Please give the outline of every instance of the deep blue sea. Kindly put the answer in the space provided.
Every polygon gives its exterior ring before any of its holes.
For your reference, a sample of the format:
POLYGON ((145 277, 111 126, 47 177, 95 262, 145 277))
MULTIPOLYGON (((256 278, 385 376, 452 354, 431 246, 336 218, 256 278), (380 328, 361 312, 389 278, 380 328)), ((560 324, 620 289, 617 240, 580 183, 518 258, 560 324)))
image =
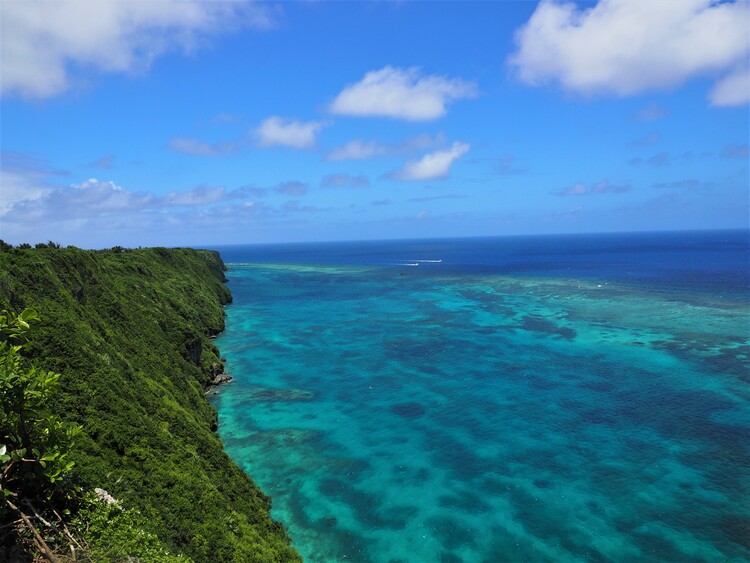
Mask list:
POLYGON ((227 330, 217 341, 234 380, 212 396, 220 418, 219 432, 229 453, 273 499, 272 516, 284 524, 305 561, 407 562, 748 561, 750 557, 750 250, 748 231, 719 231, 270 245, 220 247, 235 302, 227 308, 227 330))

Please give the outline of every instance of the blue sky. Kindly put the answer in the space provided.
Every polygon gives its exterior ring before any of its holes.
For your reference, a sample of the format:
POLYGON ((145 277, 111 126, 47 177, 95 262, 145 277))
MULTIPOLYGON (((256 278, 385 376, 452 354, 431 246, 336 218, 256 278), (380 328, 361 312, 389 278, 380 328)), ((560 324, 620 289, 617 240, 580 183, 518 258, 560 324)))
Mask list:
POLYGON ((40 2, 2 0, 0 62, 0 238, 13 243, 51 240, 84 247, 175 245, 689 229, 748 227, 748 177, 750 17, 749 2, 603 0, 585 3, 538 2, 137 2, 132 0, 40 2))

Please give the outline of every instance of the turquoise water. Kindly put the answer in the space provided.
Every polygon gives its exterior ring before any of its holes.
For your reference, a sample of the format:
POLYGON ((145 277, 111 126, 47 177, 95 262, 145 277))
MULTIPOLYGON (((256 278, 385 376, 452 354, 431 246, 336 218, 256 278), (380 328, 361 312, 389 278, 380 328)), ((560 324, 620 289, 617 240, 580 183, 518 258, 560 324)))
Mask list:
POLYGON ((728 561, 750 560, 750 477, 749 314, 744 292, 673 289, 572 275, 546 276, 452 269, 443 263, 349 265, 339 264, 230 264, 229 285, 236 302, 227 308, 227 331, 217 340, 234 380, 212 397, 220 416, 219 432, 229 453, 273 499, 273 516, 284 524, 305 561, 728 561))

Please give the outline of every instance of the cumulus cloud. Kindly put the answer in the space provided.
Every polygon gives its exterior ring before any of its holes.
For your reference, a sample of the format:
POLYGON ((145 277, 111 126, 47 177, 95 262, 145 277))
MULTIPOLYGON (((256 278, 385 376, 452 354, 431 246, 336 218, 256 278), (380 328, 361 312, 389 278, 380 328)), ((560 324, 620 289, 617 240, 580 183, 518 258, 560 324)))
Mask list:
POLYGON ((56 188, 51 178, 70 175, 67 171, 56 169, 46 161, 30 154, 13 151, 0 151, 0 218, 8 219, 7 214, 13 206, 20 202, 38 200, 56 188))
POLYGON ((452 164, 458 159, 469 151, 471 145, 461 142, 454 142, 450 148, 429 153, 417 160, 407 162, 401 169, 390 174, 389 177, 394 179, 414 181, 434 180, 446 178, 449 175, 452 164))
POLYGON ((158 56, 171 51, 194 51, 213 34, 243 27, 265 28, 273 25, 275 12, 262 3, 212 2, 166 0, 157 2, 122 0, 67 0, 58 2, 0 1, 0 65, 3 74, 0 92, 16 94, 30 98, 47 98, 64 92, 87 71, 112 72, 145 71, 158 56))
POLYGON ((696 76, 723 76, 710 96, 714 105, 736 105, 747 102, 748 80, 742 79, 750 49, 747 21, 750 16, 750 5, 747 1, 717 2, 710 0, 682 0, 674 2, 645 0, 601 0, 592 8, 580 9, 573 3, 561 3, 545 0, 539 4, 529 21, 516 32, 517 51, 509 58, 509 63, 517 69, 519 78, 532 86, 555 81, 567 90, 585 94, 609 94, 627 96, 650 90, 661 90, 673 88, 696 76))
POLYGON ((747 104, 750 100, 750 69, 744 68, 732 73, 718 81, 710 93, 710 100, 713 106, 738 106, 747 104))
POLYGON ((362 160, 411 153, 415 151, 427 149, 444 143, 444 135, 440 134, 433 136, 426 134, 422 134, 407 139, 399 143, 382 143, 374 140, 368 141, 357 139, 348 142, 330 151, 326 158, 328 161, 362 160))
POLYGON ((424 75, 417 67, 405 68, 386 66, 381 69, 368 72, 361 81, 348 85, 338 94, 329 107, 329 111, 334 114, 356 116, 373 116, 386 117, 411 121, 430 121, 445 115, 447 105, 455 100, 473 98, 479 94, 475 83, 458 79, 435 75, 424 75))
POLYGON ((57 187, 45 193, 42 197, 20 201, 13 205, 10 214, 13 220, 28 222, 70 220, 139 210, 156 203, 156 197, 151 194, 133 192, 123 188, 112 181, 101 181, 95 178, 91 178, 80 183, 64 187, 57 187))
POLYGON ((555 190, 552 193, 559 196, 581 196, 611 193, 617 194, 627 192, 632 190, 631 185, 616 185, 612 184, 606 179, 588 186, 580 181, 572 186, 555 190))
POLYGON ((201 156, 208 157, 234 153, 239 147, 237 142, 224 142, 211 144, 203 142, 197 139, 184 137, 177 137, 170 140, 168 144, 169 149, 173 151, 193 156, 201 156))
POLYGON ((272 190, 285 195, 299 196, 307 192, 308 186, 300 182, 288 182, 269 188, 246 186, 231 190, 221 186, 198 186, 185 190, 176 190, 163 195, 129 189, 110 179, 90 178, 81 182, 58 185, 43 182, 68 173, 55 170, 44 161, 22 154, 4 154, 4 164, 0 169, 3 175, 0 192, 0 221, 2 238, 15 244, 50 239, 72 244, 100 247, 116 244, 154 244, 154 238, 164 244, 185 244, 185 237, 192 238, 194 244, 206 244, 210 237, 219 233, 219 238, 246 229, 250 226, 287 228, 289 218, 325 210, 283 198, 278 205, 272 206, 255 200, 253 196, 262 196, 272 190), (9 174, 17 179, 18 193, 11 199, 6 198, 9 174))
POLYGON ((246 199, 250 193, 243 188, 229 192, 224 187, 198 186, 188 190, 174 191, 161 195, 130 190, 111 180, 88 179, 84 181, 67 185, 53 185, 39 180, 45 176, 35 169, 25 170, 11 168, 2 170, 2 199, 0 207, 0 217, 4 223, 10 223, 34 225, 43 222, 55 223, 106 217, 123 217, 145 212, 151 213, 177 209, 207 207, 229 200, 246 199))
POLYGON ((325 176, 322 181, 322 186, 327 187, 364 187, 369 186, 369 182, 367 178, 363 176, 355 176, 343 173, 341 174, 334 174, 325 176))
POLYGON ((311 121, 305 122, 289 119, 284 119, 275 115, 264 120, 254 131, 258 144, 263 147, 282 146, 299 149, 305 149, 314 147, 318 134, 326 124, 322 122, 311 121))
POLYGON ((298 197, 306 194, 309 188, 307 184, 297 181, 292 181, 279 184, 274 188, 277 193, 298 197))

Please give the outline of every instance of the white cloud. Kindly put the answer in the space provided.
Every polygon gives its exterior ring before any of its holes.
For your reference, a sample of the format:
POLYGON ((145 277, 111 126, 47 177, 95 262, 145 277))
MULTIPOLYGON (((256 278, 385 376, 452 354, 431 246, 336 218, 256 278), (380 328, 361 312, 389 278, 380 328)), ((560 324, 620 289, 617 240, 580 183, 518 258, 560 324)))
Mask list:
POLYGON ((737 106, 744 105, 750 102, 750 69, 747 68, 736 71, 718 81, 712 90, 709 97, 713 106, 737 106))
POLYGON ((259 145, 264 147, 268 147, 277 145, 300 149, 311 148, 315 145, 317 136, 320 131, 326 124, 322 122, 304 122, 273 116, 264 120, 254 132, 259 145))
POLYGON ((7 223, 37 225, 43 222, 56 223, 105 217, 120 218, 144 212, 160 212, 171 209, 208 206, 238 197, 242 194, 227 191, 224 187, 199 186, 185 191, 173 191, 161 196, 146 192, 135 192, 121 186, 111 180, 88 179, 82 182, 65 186, 40 185, 35 183, 36 175, 3 171, 3 195, 5 196, 5 179, 15 179, 9 186, 14 188, 9 199, 3 198, 3 204, 0 208, 0 218, 7 223))
POLYGON ((422 75, 419 69, 414 67, 405 69, 387 66, 379 70, 368 72, 361 81, 347 86, 343 89, 329 106, 329 110, 334 114, 358 116, 378 116, 415 121, 427 121, 436 119, 445 115, 447 104, 455 100, 475 97, 479 94, 475 83, 457 79, 452 79, 435 75, 422 75))
POLYGON ((375 140, 367 141, 356 139, 332 150, 326 157, 328 161, 361 160, 410 153, 444 144, 445 139, 443 134, 434 135, 422 134, 407 139, 399 143, 381 143, 375 140))
POLYGON ((157 2, 124 0, 67 0, 46 2, 32 1, 0 1, 0 66, 2 70, 2 94, 14 93, 31 98, 47 98, 64 92, 87 71, 122 72, 144 71, 158 55, 179 49, 186 52, 195 50, 209 35, 247 26, 262 28, 273 25, 274 12, 261 3, 237 2, 207 2, 166 0, 157 2))
POLYGON ((64 221, 96 216, 115 214, 139 210, 154 204, 157 200, 152 194, 132 192, 123 188, 112 181, 100 181, 94 177, 83 182, 65 187, 56 187, 39 198, 17 202, 11 209, 10 217, 15 221, 29 222, 38 221, 64 221))
POLYGON ((238 148, 238 144, 233 142, 224 142, 212 144, 203 142, 193 138, 178 137, 170 140, 168 146, 172 151, 194 156, 203 156, 207 157, 220 155, 235 152, 238 148))
POLYGON ((399 170, 389 175, 390 177, 395 179, 417 181, 443 179, 449 175, 452 164, 459 158, 469 151, 471 145, 461 142, 454 142, 450 148, 429 153, 417 160, 408 162, 399 170))
MULTIPOLYGON (((71 185, 69 190, 57 190, 50 196, 57 201, 59 206, 66 206, 72 215, 87 211, 99 214, 126 210, 131 211, 142 208, 153 203, 156 198, 150 193, 137 193, 124 189, 113 181, 100 181, 94 177, 81 183, 71 185)), ((59 207, 55 205, 55 210, 59 215, 59 207)))
POLYGON ((12 207, 20 202, 39 200, 56 188, 50 181, 51 177, 67 176, 69 172, 55 169, 47 162, 33 155, 14 151, 0 151, 0 217, 7 221, 9 217, 5 215, 10 211, 12 207))
MULTIPOLYGON (((587 94, 610 94, 625 96, 655 89, 660 90, 673 88, 696 76, 714 76, 734 72, 750 54, 750 38, 747 21, 750 16, 750 3, 741 0, 733 3, 708 0, 600 0, 594 7, 582 10, 572 3, 559 3, 546 0, 541 2, 528 22, 516 32, 518 50, 509 59, 510 64, 516 67, 521 80, 533 86, 556 80, 567 90, 587 94)), ((716 105, 735 105, 743 100, 739 75, 720 80, 711 97, 716 105)))
POLYGON ((44 183, 43 179, 34 175, 27 175, 12 171, 0 169, 0 185, 3 187, 0 190, 0 218, 4 218, 5 214, 9 212, 13 206, 19 202, 26 201, 31 201, 39 199, 49 192, 52 188, 44 183))

